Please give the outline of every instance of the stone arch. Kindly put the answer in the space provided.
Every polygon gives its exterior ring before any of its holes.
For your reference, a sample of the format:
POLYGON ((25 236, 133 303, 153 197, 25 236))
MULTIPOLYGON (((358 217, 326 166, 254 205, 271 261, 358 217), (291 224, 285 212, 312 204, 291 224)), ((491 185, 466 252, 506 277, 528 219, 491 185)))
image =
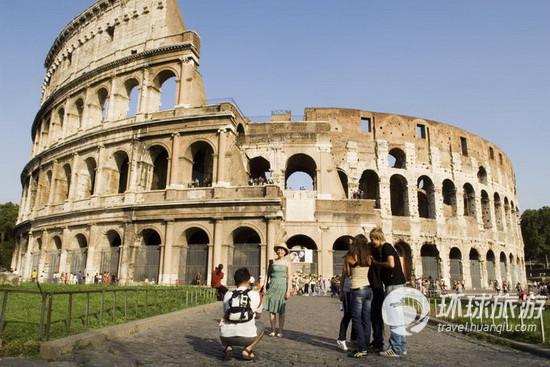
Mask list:
POLYGON ((390 188, 391 210, 392 215, 397 216, 409 216, 409 210, 408 191, 407 182, 406 178, 398 174, 396 174, 390 177, 390 188))
POLYGON ((462 253, 458 247, 452 247, 449 253, 450 267, 450 276, 451 288, 455 281, 459 282, 463 281, 462 253))
POLYGON ((472 217, 476 218, 475 192, 471 184, 467 183, 465 183, 463 187, 463 192, 464 212, 464 216, 472 217))
POLYGON ((286 162, 285 177, 285 189, 297 189, 299 186, 304 188, 309 191, 317 191, 317 165, 315 161, 310 155, 299 153, 291 156, 286 162))
POLYGON ((333 269, 333 276, 337 275, 342 274, 343 269, 344 265, 344 257, 348 251, 349 245, 353 239, 353 237, 349 235, 344 235, 335 240, 332 247, 333 269))
POLYGON ((85 168, 85 174, 81 175, 82 179, 84 180, 83 185, 84 183, 84 197, 89 197, 95 194, 96 174, 97 169, 97 165, 96 161, 93 157, 89 157, 84 160, 85 168))
POLYGON ((481 276, 480 255, 478 251, 474 248, 471 248, 469 253, 470 269, 471 280, 472 284, 472 288, 477 290, 482 288, 481 276))
POLYGON ((375 208, 380 208, 380 180, 378 175, 375 171, 371 170, 364 170, 359 181, 359 196, 361 199, 374 200, 375 204, 375 208))
POLYGON ((108 246, 104 246, 101 251, 100 264, 100 273, 102 274, 106 272, 118 278, 120 260, 122 243, 122 239, 120 233, 114 229, 109 229, 105 234, 105 238, 108 246))
POLYGON ((154 283, 158 282, 160 263, 160 255, 162 244, 161 236, 157 230, 151 228, 147 228, 142 230, 140 234, 141 246, 135 247, 135 258, 134 281, 141 282, 145 281, 154 283))
POLYGON ((496 272, 495 255, 493 251, 492 250, 488 250, 486 256, 486 262, 487 278, 488 286, 491 287, 494 283, 496 280, 496 272))
POLYGON ((508 279, 507 272, 507 261, 506 254, 503 252, 501 252, 500 255, 500 264, 501 278, 502 282, 506 281, 508 279))
POLYGON ((406 281, 412 281, 413 263, 412 255, 412 251, 410 245, 406 242, 400 239, 395 245, 396 250, 399 256, 403 273, 406 281))
POLYGON ((207 231, 197 226, 191 226, 182 233, 182 239, 184 242, 184 246, 181 251, 179 271, 178 272, 178 279, 179 279, 187 284, 204 285, 206 283, 208 272, 208 259, 209 245, 211 242, 207 231), (194 282, 198 273, 200 276, 200 282, 194 282))
POLYGON ((75 100, 71 107, 70 115, 70 119, 69 121, 70 125, 67 129, 69 134, 71 134, 84 127, 84 112, 85 106, 84 99, 81 97, 75 100))
POLYGON ((260 273, 261 239, 260 232, 249 226, 243 225, 232 231, 231 236, 233 246, 232 253, 228 258, 233 260, 229 266, 228 273, 233 274, 235 270, 242 267, 246 267, 254 278, 258 280, 260 273))
POLYGON ((505 195, 504 200, 504 208, 505 216, 506 230, 509 230, 510 228, 510 207, 509 202, 507 197, 505 195))
POLYGON ((481 200, 482 218, 484 225, 484 229, 488 229, 492 227, 491 216, 491 209, 489 196, 485 190, 481 190, 481 200))
POLYGON ((113 173, 110 190, 113 193, 118 193, 120 194, 126 192, 128 187, 129 173, 129 158, 127 152, 123 150, 119 150, 113 154, 114 164, 115 162, 116 169, 113 173))
POLYGON ((192 187, 210 187, 213 181, 214 163, 214 149, 210 143, 210 142, 203 140, 198 140, 189 145, 185 154, 187 166, 184 171, 185 177, 184 179, 186 183, 192 187))
POLYGON ((346 199, 349 198, 348 175, 347 177, 347 175, 343 169, 337 168, 337 170, 341 185, 342 185, 342 189, 344 193, 346 199))
POLYGON ((151 162, 151 176, 149 182, 149 190, 163 190, 166 188, 168 177, 168 173, 169 155, 167 150, 164 146, 160 145, 153 145, 148 149, 150 162, 151 162))
POLYGON ((449 179, 445 179, 442 184, 443 208, 443 210, 445 217, 452 217, 456 216, 457 212, 457 207, 456 188, 453 182, 449 179))
POLYGON ((65 110, 63 107, 59 107, 57 111, 56 132, 54 133, 55 139, 60 139, 63 137, 63 133, 65 116, 65 110))
POLYGON ((96 100, 91 104, 96 108, 97 112, 94 117, 95 117, 94 121, 106 122, 109 118, 108 116, 109 112, 110 97, 107 88, 102 87, 97 90, 96 95, 96 100))
POLYGON ((310 237, 306 235, 301 234, 297 234, 292 236, 285 241, 289 249, 294 250, 303 250, 307 249, 312 250, 312 263, 293 263, 293 272, 299 269, 308 274, 318 274, 318 247, 314 240, 310 237))
POLYGON ((236 129, 237 135, 239 138, 243 138, 245 134, 245 130, 244 125, 239 123, 236 129))
POLYGON ((122 116, 126 117, 130 117, 136 115, 139 110, 140 86, 139 82, 136 78, 132 77, 124 81, 124 89, 125 93, 124 100, 125 98, 124 109, 122 112, 122 116))
POLYGON ((262 156, 258 156, 249 160, 249 166, 250 178, 254 184, 255 180, 263 180, 267 182, 268 179, 271 180, 271 166, 269 161, 262 156))
POLYGON ((511 254, 510 252, 509 257, 510 276, 511 280, 510 289, 513 289, 515 286, 517 282, 516 267, 515 260, 514 262, 514 257, 512 253, 511 254))
POLYGON ((88 252, 88 241, 85 235, 81 233, 77 233, 74 237, 72 248, 68 250, 68 254, 70 266, 70 271, 72 274, 76 274, 80 272, 84 275, 86 274, 86 267, 88 252))
POLYGON ((177 77, 178 73, 170 68, 165 68, 157 73, 153 81, 153 88, 151 88, 150 97, 152 101, 153 112, 168 110, 174 109, 177 98, 177 77))
POLYGON ((421 248, 422 272, 422 278, 432 279, 434 281, 438 281, 441 273, 440 268, 440 264, 439 251, 435 244, 424 244, 421 248))
POLYGON ((418 209, 418 213, 419 217, 424 218, 428 218, 435 219, 436 215, 435 210, 435 190, 434 185, 431 179, 427 176, 420 176, 417 181, 417 189, 418 209))
POLYGON ((62 246, 62 241, 60 236, 56 235, 52 237, 48 253, 47 266, 48 264, 47 271, 47 279, 52 281, 54 273, 58 273, 60 269, 60 261, 62 246))
POLYGON ((71 164, 67 163, 63 165, 61 175, 57 181, 56 186, 57 196, 56 194, 57 200, 55 201, 59 203, 68 199, 71 187, 72 171, 71 164))
POLYGON ((406 155, 404 151, 402 149, 398 148, 392 148, 388 153, 387 161, 390 168, 393 168, 406 169, 406 155))
POLYGON ((482 166, 480 166, 477 173, 478 181, 482 184, 487 185, 488 182, 487 177, 487 173, 486 169, 482 166))

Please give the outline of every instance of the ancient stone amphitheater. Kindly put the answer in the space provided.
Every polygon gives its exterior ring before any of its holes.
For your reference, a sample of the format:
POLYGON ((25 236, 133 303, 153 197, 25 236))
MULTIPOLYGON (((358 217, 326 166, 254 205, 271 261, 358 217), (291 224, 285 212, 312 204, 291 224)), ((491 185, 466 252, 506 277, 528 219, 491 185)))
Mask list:
POLYGON ((23 189, 12 267, 27 280, 35 269, 46 281, 58 272, 93 274, 108 271, 124 283, 151 281, 166 284, 191 281, 199 271, 207 282, 214 265, 224 264, 229 273, 237 266, 248 266, 255 275, 264 273, 274 245, 283 240, 290 246, 312 249, 313 263, 300 266, 306 271, 330 276, 340 271, 348 238, 380 225, 401 253, 407 277, 430 276, 450 282, 463 279, 467 288, 484 289, 494 280, 525 283, 523 243, 519 227, 515 177, 510 160, 495 144, 459 128, 422 118, 343 108, 306 108, 301 121, 293 121, 289 112, 274 113, 270 121, 252 121, 231 101, 207 101, 199 71, 200 39, 194 31, 186 31, 175 0, 99 0, 64 27, 46 56, 41 105, 32 126, 32 157, 21 173, 23 189), (298 173, 307 178, 298 189, 289 184, 298 173))

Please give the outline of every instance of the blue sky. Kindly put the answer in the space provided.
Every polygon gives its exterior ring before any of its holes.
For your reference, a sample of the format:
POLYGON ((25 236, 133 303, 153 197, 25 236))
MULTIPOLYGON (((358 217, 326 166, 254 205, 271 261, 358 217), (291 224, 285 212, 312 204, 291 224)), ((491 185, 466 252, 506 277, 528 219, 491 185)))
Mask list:
MULTIPOLYGON (((517 177, 520 209, 535 208, 550 204, 550 168, 548 148, 550 141, 549 111, 550 101, 550 1, 465 0, 461 1, 375 1, 357 0, 341 1, 307 0, 247 1, 179 0, 186 27, 198 31, 202 40, 202 71, 208 98, 233 97, 247 115, 269 115, 273 109, 289 109, 300 116, 306 106, 339 106, 412 115, 450 123, 485 137, 503 149, 513 161, 517 177)), ((93 2, 89 0, 0 0, 0 35, 1 39, 0 76, 0 167, 3 174, 0 183, 0 202, 20 200, 19 174, 30 155, 30 126, 39 106, 40 86, 44 75, 43 62, 51 44, 63 26, 93 2)))

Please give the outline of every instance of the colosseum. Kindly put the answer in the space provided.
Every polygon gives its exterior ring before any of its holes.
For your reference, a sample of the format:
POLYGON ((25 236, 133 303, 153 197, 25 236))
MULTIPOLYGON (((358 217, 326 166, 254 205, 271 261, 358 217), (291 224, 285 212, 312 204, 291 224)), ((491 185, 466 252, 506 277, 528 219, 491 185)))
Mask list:
POLYGON ((260 121, 246 117, 232 100, 208 101, 200 72, 200 39, 196 32, 186 30, 176 0, 99 0, 73 20, 58 35, 46 57, 41 104, 32 125, 32 157, 21 172, 22 196, 17 228, 17 243, 11 266, 26 280, 35 269, 45 282, 58 272, 95 274, 108 271, 125 284, 151 281, 162 284, 189 283, 199 271, 208 282, 214 265, 224 264, 229 274, 234 267, 247 266, 255 276, 265 272, 275 244, 285 241, 290 248, 311 249, 312 262, 301 266, 307 271, 328 277, 340 272, 348 238, 380 225, 400 253, 407 278, 432 276, 448 283, 462 279, 467 289, 487 289, 492 280, 526 283, 523 243, 519 227, 515 177, 509 157, 493 143, 459 128, 423 118, 344 108, 305 108, 303 118, 294 119, 288 111, 274 112, 270 118, 260 121), (296 175, 307 178, 299 186, 290 184, 296 175))

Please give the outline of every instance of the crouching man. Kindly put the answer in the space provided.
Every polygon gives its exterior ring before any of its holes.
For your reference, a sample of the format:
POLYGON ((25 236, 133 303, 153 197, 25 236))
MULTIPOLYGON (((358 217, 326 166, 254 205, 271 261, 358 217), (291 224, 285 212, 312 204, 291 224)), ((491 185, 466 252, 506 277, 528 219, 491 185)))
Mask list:
POLYGON ((251 276, 247 268, 240 268, 234 273, 234 278, 237 289, 226 293, 223 300, 224 316, 220 323, 220 338, 224 348, 224 360, 229 360, 232 356, 233 347, 237 346, 244 347, 242 354, 242 358, 246 360, 253 360, 255 357, 253 350, 261 339, 264 333, 264 325, 255 319, 260 317, 261 309, 260 295, 257 291, 250 288, 250 282, 251 276))

